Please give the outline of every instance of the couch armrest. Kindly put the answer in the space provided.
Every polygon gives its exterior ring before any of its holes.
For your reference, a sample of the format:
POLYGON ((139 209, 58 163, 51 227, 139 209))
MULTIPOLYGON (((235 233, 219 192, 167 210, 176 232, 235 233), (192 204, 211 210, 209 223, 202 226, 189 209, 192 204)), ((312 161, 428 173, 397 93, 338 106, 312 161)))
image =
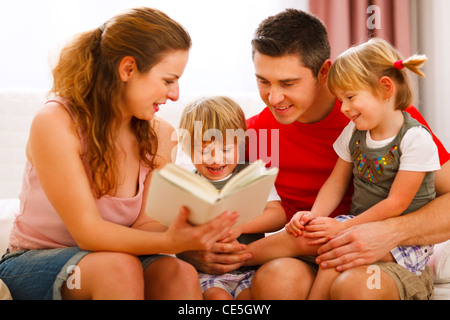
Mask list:
POLYGON ((446 283, 450 283, 450 240, 443 243, 438 244, 434 246, 434 252, 429 261, 428 264, 433 270, 433 278, 434 282, 439 284, 446 283))
POLYGON ((0 199, 0 258, 4 254, 8 246, 9 236, 10 232, 14 219, 14 214, 18 211, 20 204, 19 199, 0 199))

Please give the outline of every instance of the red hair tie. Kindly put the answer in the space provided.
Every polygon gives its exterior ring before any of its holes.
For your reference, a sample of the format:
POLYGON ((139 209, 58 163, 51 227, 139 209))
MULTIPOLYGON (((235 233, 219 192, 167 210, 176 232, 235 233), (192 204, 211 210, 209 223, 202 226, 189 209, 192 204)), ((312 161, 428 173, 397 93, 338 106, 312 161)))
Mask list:
POLYGON ((396 61, 394 64, 394 67, 399 70, 400 70, 404 69, 403 62, 403 60, 398 60, 400 61, 396 61))

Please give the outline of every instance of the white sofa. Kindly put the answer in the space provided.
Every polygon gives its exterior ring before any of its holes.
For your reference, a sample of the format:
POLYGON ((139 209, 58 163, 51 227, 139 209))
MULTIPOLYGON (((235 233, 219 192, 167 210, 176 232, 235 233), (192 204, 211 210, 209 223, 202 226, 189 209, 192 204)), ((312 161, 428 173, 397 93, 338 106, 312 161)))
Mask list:
MULTIPOLYGON (((46 100, 46 92, 39 90, 0 90, 0 258, 7 248, 9 232, 15 214, 19 207, 18 193, 20 188, 25 159, 25 147, 32 118, 36 112, 46 100)), ((450 299, 450 241, 435 246, 435 252, 431 259, 430 264, 434 271, 435 285, 435 299, 450 299)), ((178 127, 179 119, 182 110, 188 102, 200 96, 196 94, 181 95, 180 101, 174 102, 169 101, 161 108, 159 115, 170 122, 174 127, 178 127)), ((230 94, 229 96, 237 101, 242 107, 247 117, 254 115, 262 110, 263 104, 258 95, 230 94)), ((0 279, 0 299, 10 298, 7 289, 0 279)))

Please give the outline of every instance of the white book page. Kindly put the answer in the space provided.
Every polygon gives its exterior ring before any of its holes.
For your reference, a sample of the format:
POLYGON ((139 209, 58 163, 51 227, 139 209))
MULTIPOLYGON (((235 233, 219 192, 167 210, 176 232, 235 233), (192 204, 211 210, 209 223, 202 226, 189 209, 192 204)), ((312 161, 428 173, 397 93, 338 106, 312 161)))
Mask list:
POLYGON ((186 170, 171 163, 167 165, 163 170, 159 171, 159 174, 167 180, 172 183, 179 186, 184 189, 203 198, 210 200, 211 197, 218 197, 218 193, 216 188, 210 183, 198 175, 192 172, 186 170))
POLYGON ((221 196, 224 197, 228 194, 230 194, 240 190, 249 184, 258 180, 266 175, 270 175, 275 174, 279 171, 276 167, 268 171, 266 168, 264 163, 260 160, 258 160, 250 165, 246 168, 231 178, 229 182, 224 186, 221 192, 221 196))

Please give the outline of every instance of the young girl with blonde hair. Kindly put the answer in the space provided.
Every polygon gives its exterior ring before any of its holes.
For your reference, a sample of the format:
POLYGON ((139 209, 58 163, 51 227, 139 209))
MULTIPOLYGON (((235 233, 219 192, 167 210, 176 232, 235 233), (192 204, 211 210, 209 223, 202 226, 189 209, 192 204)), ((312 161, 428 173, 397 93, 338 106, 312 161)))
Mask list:
MULTIPOLYGON (((423 76, 419 68, 427 59, 423 56, 414 56, 406 60, 402 60, 399 53, 386 41, 379 39, 372 39, 368 42, 348 50, 339 57, 331 67, 327 81, 331 92, 335 94, 342 103, 341 110, 351 121, 334 144, 335 150, 339 157, 332 173, 319 192, 311 211, 297 213, 286 227, 287 231, 253 244, 256 246, 265 246, 265 251, 249 248, 251 252, 264 252, 264 256, 254 256, 254 263, 260 263, 280 256, 317 255, 317 249, 341 231, 355 225, 387 219, 414 211, 423 206, 435 198, 434 181, 434 171, 440 169, 437 149, 428 130, 402 110, 411 105, 413 96, 405 68, 423 76), (340 203, 353 177, 354 188, 350 214, 333 219, 328 217, 340 203), (292 238, 283 249, 274 244, 292 238)), ((390 275, 396 275, 389 270, 401 268, 406 285, 408 277, 429 276, 427 292, 422 298, 430 298, 432 294, 432 281, 426 266, 427 261, 432 252, 432 246, 396 247, 377 266, 390 275)), ((320 269, 309 296, 310 299, 329 299, 334 281, 339 273, 334 270, 320 269)))
POLYGON ((14 299, 202 299, 197 272, 188 263, 160 253, 172 254, 193 250, 206 250, 227 233, 236 220, 236 214, 225 214, 210 223, 195 228, 186 222, 188 211, 181 208, 178 219, 167 229, 146 216, 144 211, 152 171, 172 161, 171 154, 176 145, 171 139, 173 128, 155 114, 168 99, 175 101, 179 98, 178 80, 184 72, 192 39, 183 27, 160 11, 148 8, 135 8, 115 16, 100 27, 80 34, 62 50, 58 64, 53 70, 54 84, 52 91, 55 97, 48 101, 34 118, 26 150, 27 160, 20 197, 21 203, 10 237, 9 251, 0 263, 0 277, 7 285, 14 299))

